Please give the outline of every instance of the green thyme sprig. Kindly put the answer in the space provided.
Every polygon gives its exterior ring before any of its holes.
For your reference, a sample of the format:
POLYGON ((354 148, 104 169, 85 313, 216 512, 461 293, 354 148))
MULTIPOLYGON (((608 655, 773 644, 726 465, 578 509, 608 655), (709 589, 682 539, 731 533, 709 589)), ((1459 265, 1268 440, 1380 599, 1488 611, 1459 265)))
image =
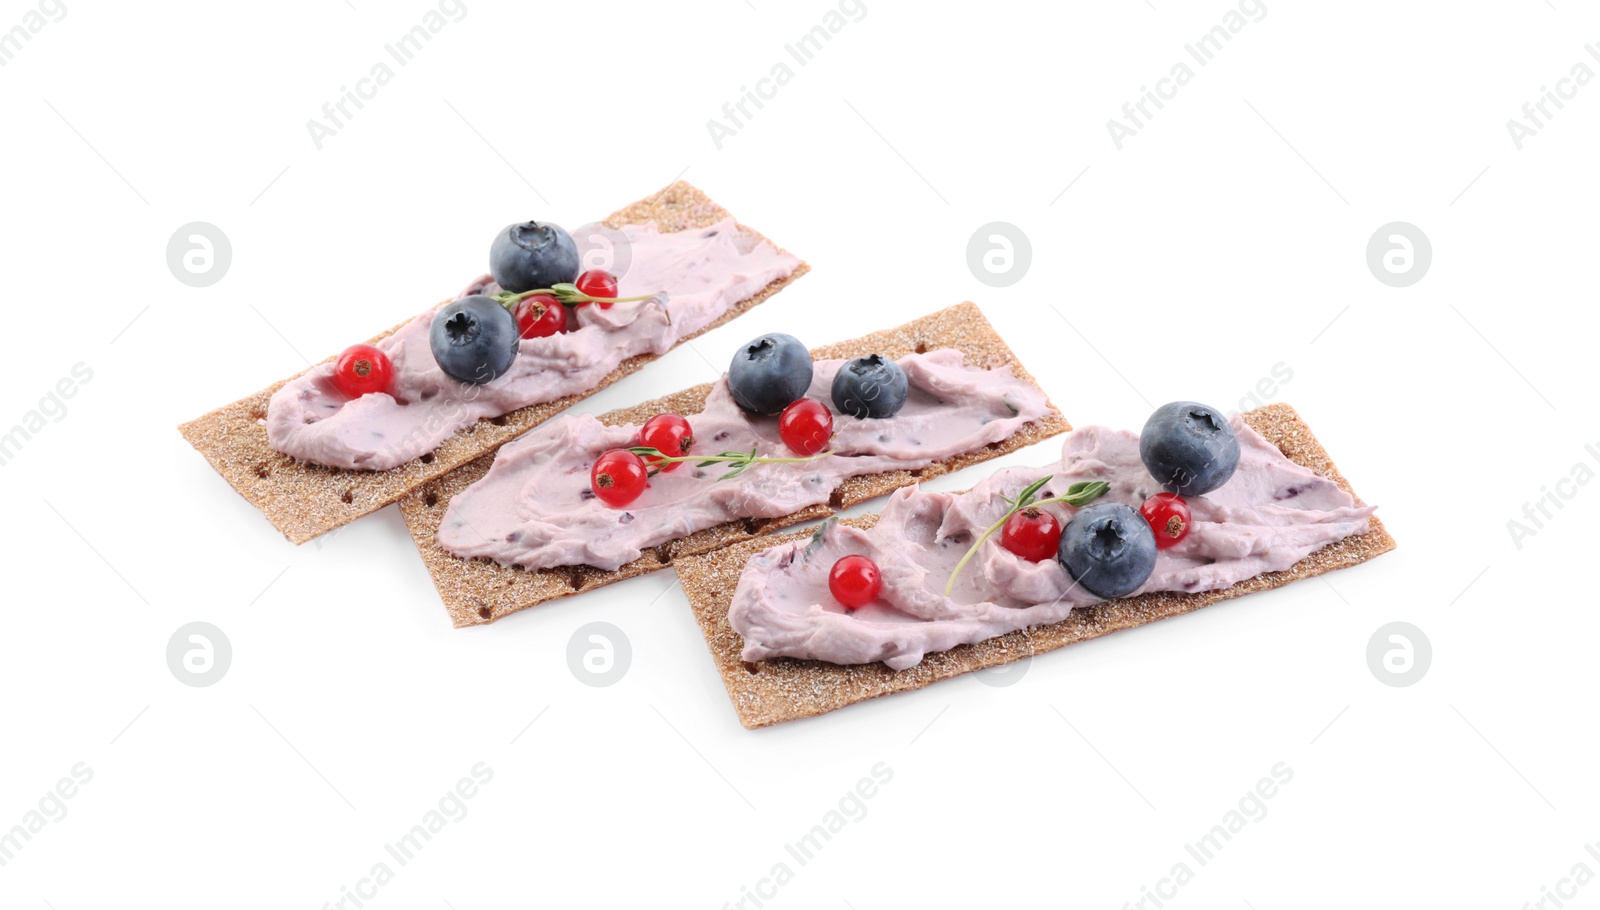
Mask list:
POLYGON ((629 447, 631 452, 643 458, 650 467, 648 475, 653 476, 661 471, 660 464, 681 462, 695 462, 697 467, 706 467, 713 464, 726 463, 734 468, 717 479, 724 480, 736 477, 752 465, 759 463, 801 463, 814 461, 834 454, 833 449, 804 457, 779 457, 757 456, 755 446, 748 452, 726 452, 714 455, 667 456, 657 448, 646 446, 629 447))
POLYGON ((624 298, 611 298, 591 296, 582 291, 573 283, 564 282, 554 284, 551 288, 531 290, 519 293, 503 292, 493 295, 493 299, 509 309, 513 309, 517 303, 526 298, 536 295, 547 295, 555 297, 561 304, 569 308, 589 303, 608 304, 643 301, 658 295, 654 294, 624 298))
POLYGON ((957 564, 948 581, 944 591, 945 596, 950 596, 957 578, 985 541, 1001 528, 1013 514, 1023 509, 1054 503, 1062 503, 1075 507, 1080 507, 1088 504, 1108 491, 1111 485, 1103 481, 1085 481, 1072 484, 1064 495, 1037 500, 1033 499, 1054 476, 1046 475, 1023 489, 1014 500, 1002 495, 1001 499, 1009 505, 1004 515, 981 534, 957 564))

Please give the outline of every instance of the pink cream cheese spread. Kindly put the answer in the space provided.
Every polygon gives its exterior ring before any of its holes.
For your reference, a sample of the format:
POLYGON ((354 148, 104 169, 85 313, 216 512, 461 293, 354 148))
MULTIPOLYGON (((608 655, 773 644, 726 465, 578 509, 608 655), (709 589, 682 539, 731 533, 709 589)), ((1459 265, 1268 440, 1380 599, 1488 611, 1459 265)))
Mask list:
MULTIPOLYGON (((847 665, 880 661, 899 671, 917 665, 926 654, 1064 620, 1072 609, 1096 603, 1098 598, 1076 585, 1057 560, 1027 561, 1000 546, 998 533, 990 537, 963 570, 949 598, 943 592, 953 570, 976 538, 1010 508, 1001 496, 1016 497, 1023 488, 1047 474, 1054 475, 1038 498, 1062 495, 1075 481, 1106 481, 1111 487, 1097 502, 1122 502, 1135 507, 1161 489, 1140 460, 1138 433, 1086 426, 1067 435, 1060 463, 1043 467, 1004 469, 966 493, 927 492, 911 486, 891 496, 874 528, 864 531, 829 521, 810 539, 779 545, 752 556, 742 573, 729 610, 730 625, 744 638, 743 659, 751 662, 784 655, 847 665), (883 589, 877 600, 849 613, 829 594, 828 575, 833 563, 846 554, 868 555, 880 568, 883 589)), ((1240 465, 1227 484, 1203 496, 1187 497, 1193 520, 1186 539, 1159 553, 1153 574, 1137 592, 1199 592, 1223 588, 1264 573, 1283 570, 1322 547, 1368 530, 1373 507, 1362 504, 1332 482, 1290 460, 1236 416, 1231 422, 1241 445, 1240 465)), ((1064 528, 1072 510, 1062 504, 1046 505, 1064 528)))
MULTIPOLYGON (((613 508, 596 499, 590 487, 590 467, 603 451, 637 444, 638 425, 607 426, 590 415, 563 415, 501 448, 485 477, 452 498, 437 535, 439 546, 460 558, 485 558, 501 565, 533 569, 582 564, 610 571, 640 557, 644 550, 732 520, 782 517, 828 500, 844 478, 921 467, 1006 439, 1025 424, 1053 412, 1042 392, 1006 367, 987 370, 968 365, 960 351, 938 350, 897 360, 910 382, 907 402, 893 418, 865 419, 834 413, 833 454, 805 463, 755 463, 734 478, 720 479, 729 469, 722 463, 699 468, 692 461, 654 476, 642 496, 624 508, 613 508)), ((736 406, 724 380, 715 384, 702 413, 689 416, 696 442, 690 455, 755 450, 762 456, 793 456, 781 440, 776 417, 752 417, 736 406)), ((833 379, 846 360, 817 360, 807 397, 828 403, 833 379)))
MULTIPOLYGON (((507 373, 484 385, 464 384, 443 373, 434 359, 428 339, 435 307, 377 343, 392 360, 394 375, 389 391, 349 400, 332 385, 333 362, 320 364, 282 387, 271 397, 265 422, 270 445, 278 451, 312 463, 351 469, 387 470, 427 454, 476 421, 590 390, 627 358, 641 354, 661 354, 723 315, 730 307, 794 272, 800 261, 726 219, 709 227, 662 234, 653 224, 625 226, 618 231, 631 254, 631 265, 619 278, 619 298, 654 294, 646 301, 614 304, 609 310, 592 305, 568 311, 568 331, 545 338, 521 339, 518 355, 507 373)), ((501 289, 484 275, 460 294, 497 293, 501 289)))

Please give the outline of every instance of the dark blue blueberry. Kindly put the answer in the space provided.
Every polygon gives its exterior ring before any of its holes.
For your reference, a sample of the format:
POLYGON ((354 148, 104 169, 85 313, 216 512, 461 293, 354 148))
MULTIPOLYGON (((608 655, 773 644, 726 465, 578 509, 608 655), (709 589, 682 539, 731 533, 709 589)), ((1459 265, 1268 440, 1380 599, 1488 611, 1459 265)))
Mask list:
POLYGON ((458 299, 446 305, 435 314, 430 331, 430 345, 437 363, 446 374, 462 382, 477 384, 488 383, 508 371, 518 353, 519 329, 510 311, 488 296, 470 296, 458 299))
POLYGON ((772 333, 755 339, 740 348, 733 358, 727 376, 728 387, 736 403, 745 411, 760 415, 776 415, 794 401, 805 396, 813 377, 813 365, 810 353, 799 340, 788 334, 772 333))
POLYGON ((875 353, 849 361, 836 373, 831 389, 831 395, 835 408, 841 413, 860 418, 886 418, 894 416, 905 404, 909 390, 908 380, 902 368, 893 361, 875 353))
POLYGON ((1150 576, 1156 564, 1157 548, 1154 534, 1147 521, 1130 506, 1119 503, 1099 503, 1082 508, 1069 521, 1061 536, 1058 548, 1058 559, 1077 584, 1097 597, 1108 599, 1126 596, 1139 588, 1150 576))
POLYGON ((580 260, 576 245, 568 232, 555 224, 530 221, 507 226, 496 236, 490 251, 490 274, 503 290, 517 293, 540 288, 551 288, 555 283, 573 283, 579 274, 580 260))
POLYGON ((1187 496, 1201 495, 1219 488, 1231 478, 1237 468, 1240 456, 1239 442, 1228 420, 1214 408, 1194 402, 1173 402, 1158 408, 1147 421, 1140 435, 1140 455, 1148 471, 1165 490, 1187 496))

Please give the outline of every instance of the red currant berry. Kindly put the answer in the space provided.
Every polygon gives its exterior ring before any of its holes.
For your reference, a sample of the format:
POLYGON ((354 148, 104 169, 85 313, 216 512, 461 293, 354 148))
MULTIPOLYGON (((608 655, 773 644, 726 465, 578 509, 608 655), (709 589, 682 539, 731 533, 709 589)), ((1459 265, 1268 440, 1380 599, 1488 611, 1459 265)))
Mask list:
POLYGON ((816 400, 802 398, 793 402, 782 411, 779 420, 779 432, 784 444, 798 455, 809 456, 824 450, 831 440, 833 425, 832 413, 827 406, 816 400))
MULTIPOLYGON (((615 298, 619 296, 617 279, 608 272, 596 269, 586 271, 579 275, 575 283, 579 291, 589 296, 599 298, 615 298)), ((599 303, 598 306, 603 309, 609 309, 613 304, 609 303, 599 303)))
POLYGON ((520 338, 530 338, 548 337, 565 330, 565 309, 553 295, 537 294, 523 299, 517 302, 513 313, 519 326, 520 338))
MULTIPOLYGON (((668 413, 651 418, 641 427, 639 445, 654 448, 669 457, 688 455, 695 442, 690 424, 684 417, 668 413)), ((683 462, 663 462, 658 458, 642 456, 644 462, 650 467, 670 472, 680 466, 683 462)))
POLYGON ((393 377, 392 364, 389 357, 380 349, 372 345, 363 343, 350 346, 340 356, 336 362, 332 378, 335 385, 342 394, 352 400, 367 394, 386 391, 393 377))
POLYGON ((613 507, 623 507, 638 498, 647 486, 647 469, 640 457, 626 449, 613 449, 605 452, 597 459, 591 471, 591 487, 596 496, 605 503, 613 507))
POLYGON ((1138 510, 1153 529, 1158 550, 1174 546, 1187 536, 1192 522, 1189 506, 1182 496, 1174 493, 1162 492, 1149 497, 1138 510))
POLYGON ((1001 530, 1001 545, 1007 550, 1026 560, 1037 562, 1056 558, 1062 529, 1057 520, 1050 512, 1034 507, 1026 507, 1015 512, 1007 519, 1001 530))
POLYGON ((874 600, 881 590, 881 575, 877 566, 870 558, 859 555, 848 555, 838 559, 829 572, 829 589, 835 599, 849 610, 854 610, 874 600))

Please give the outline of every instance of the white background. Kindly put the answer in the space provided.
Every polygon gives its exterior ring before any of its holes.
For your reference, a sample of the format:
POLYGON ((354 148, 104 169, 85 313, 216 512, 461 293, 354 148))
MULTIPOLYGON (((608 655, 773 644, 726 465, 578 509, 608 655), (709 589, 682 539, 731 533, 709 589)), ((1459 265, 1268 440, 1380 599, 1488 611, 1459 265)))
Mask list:
MULTIPOLYGON (((165 907, 323 907, 364 876, 479 761, 495 776, 369 907, 733 905, 784 860, 794 874, 765 906, 875 908, 1013 903, 1123 907, 1187 860, 1195 877, 1171 900, 1181 907, 1524 906, 1583 863, 1598 873, 1592 643, 1600 629, 1586 567, 1600 489, 1566 485, 1573 502, 1518 548, 1506 524, 1573 470, 1600 436, 1593 400, 1595 194, 1600 87, 1586 86, 1519 152, 1504 124, 1582 59, 1600 16, 1569 0, 1462 6, 1361 2, 1312 9, 1273 1, 1119 152, 1104 126, 1231 8, 1224 3, 868 4, 719 151, 705 126, 832 8, 825 2, 542 4, 474 1, 319 151, 304 126, 431 8, 424 2, 68 3, 1 71, 6 322, 0 430, 20 419, 78 362, 94 377, 0 472, 6 590, 0 640, 0 830, 18 822, 79 761, 95 776, 0 872, 0 905, 64 909, 124 905, 140 894, 165 907), (577 226, 683 176, 815 268, 772 302, 588 400, 603 410, 707 380, 747 336, 782 329, 818 345, 975 299, 1073 422, 1138 427, 1154 402, 1193 397, 1231 410, 1278 363, 1294 374, 1268 397, 1295 404, 1401 544, 1367 566, 1049 654, 1010 687, 964 678, 761 732, 741 729, 670 572, 541 607, 484 628, 453 631, 393 507, 310 546, 291 547, 180 439, 175 425, 281 378, 438 300, 481 271, 495 229, 533 216, 577 226), (232 669, 211 688, 181 686, 164 659, 168 636, 194 619, 217 624, 233 643, 232 669), (213 287, 190 289, 167 271, 167 238, 190 221, 215 223, 233 242, 232 269, 213 287), (1420 283, 1395 290, 1369 273, 1364 250, 1376 227, 1398 219, 1426 231, 1435 257, 1420 283), (989 289, 967 270, 966 242, 989 221, 1015 223, 1032 240, 1033 267, 1011 288, 989 289), (569 636, 596 619, 624 629, 634 650, 630 672, 609 689, 581 685, 564 658, 569 636), (1380 685, 1364 656, 1374 630, 1401 619, 1432 639, 1433 667, 1408 689, 1380 685), (1183 852, 1280 761, 1294 779, 1205 867, 1183 852), (894 777, 808 865, 784 853, 880 761, 894 777)), ((30 4, 6 0, 0 30, 22 21, 30 4)), ((1050 461, 1055 442, 1007 460, 1050 461)), ((938 484, 970 486, 984 467, 938 484)))

